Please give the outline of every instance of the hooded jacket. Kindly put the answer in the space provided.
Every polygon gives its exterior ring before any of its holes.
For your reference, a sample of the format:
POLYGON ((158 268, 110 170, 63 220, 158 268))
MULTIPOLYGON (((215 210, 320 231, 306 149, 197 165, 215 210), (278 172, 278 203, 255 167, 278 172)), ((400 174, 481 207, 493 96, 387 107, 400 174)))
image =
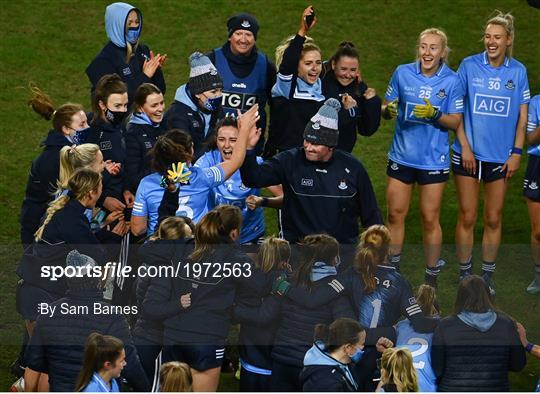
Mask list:
POLYGON ((123 191, 125 190, 126 176, 125 166, 126 158, 126 147, 124 138, 121 129, 113 126, 111 124, 100 119, 95 119, 88 131, 85 143, 90 143, 98 145, 103 155, 103 161, 111 160, 121 164, 120 172, 113 176, 107 171, 103 171, 103 189, 102 194, 98 202, 99 206, 106 197, 113 197, 123 202, 123 191))
POLYGON ((318 341, 306 352, 304 359, 304 367, 300 375, 300 379, 304 392, 353 392, 357 391, 358 385, 352 371, 347 364, 343 364, 326 353, 322 342, 318 341))
MULTIPOLYGON (((159 345, 163 344, 163 321, 159 319, 150 319, 145 317, 145 312, 143 308, 143 304, 149 287, 153 279, 149 276, 142 276, 137 279, 136 288, 136 298, 139 314, 133 330, 135 341, 139 338, 152 343, 159 345)), ((139 252, 139 256, 142 263, 147 266, 173 266, 172 257, 178 244, 185 244, 184 240, 158 240, 147 242, 140 247, 139 252)))
MULTIPOLYGON (((279 330, 278 328, 271 356, 280 363, 302 368, 304 355, 312 343, 315 324, 331 324, 336 318, 343 317, 355 318, 355 314, 347 297, 340 297, 330 303, 311 309, 300 305, 287 298, 282 301, 279 330)), ((312 291, 315 292, 317 288, 328 287, 335 280, 337 271, 335 267, 328 265, 323 262, 315 262, 311 273, 312 291)))
POLYGON ((148 154, 151 148, 155 145, 157 138, 163 134, 163 130, 159 124, 153 124, 144 113, 135 113, 132 117, 127 127, 127 132, 125 133, 126 155, 126 182, 125 187, 135 195, 138 186, 142 178, 151 173, 150 157, 148 154))
POLYGON ((304 129, 312 117, 323 104, 325 98, 322 94, 320 77, 315 84, 311 85, 299 78, 297 72, 305 38, 300 36, 296 35, 284 53, 275 84, 272 88, 272 99, 269 104, 271 112, 267 145, 265 149, 265 158, 269 157, 278 152, 293 148, 302 146, 304 129))
POLYGON ((433 336, 433 345, 431 354, 432 366, 438 379, 438 391, 468 391, 472 392, 483 391, 509 391, 508 371, 519 371, 524 368, 526 361, 525 351, 521 344, 514 322, 507 316, 494 311, 482 313, 465 312, 442 319, 433 336))
POLYGON ((86 208, 77 200, 70 198, 65 207, 57 211, 45 228, 41 241, 32 243, 25 251, 17 267, 17 275, 26 282, 58 295, 64 295, 66 288, 66 278, 62 277, 55 280, 45 275, 42 271, 47 266, 60 266, 65 267, 66 257, 69 252, 74 249, 93 258, 99 265, 103 265, 108 261, 109 255, 107 251, 100 241, 105 242, 119 241, 119 236, 105 230, 93 233, 85 213, 86 208))
POLYGON ((165 114, 163 119, 162 124, 166 130, 176 129, 180 129, 189 133, 193 140, 195 155, 192 162, 194 162, 208 150, 208 144, 215 132, 215 125, 218 120, 224 117, 224 113, 221 107, 212 113, 201 110, 196 103, 196 98, 192 96, 187 83, 178 88, 175 95, 175 99, 165 114))
POLYGON ((335 77, 334 71, 330 69, 322 79, 322 92, 325 98, 335 98, 341 102, 341 95, 348 94, 357 102, 357 106, 347 110, 343 107, 340 109, 338 122, 339 136, 337 148, 351 153, 356 143, 357 133, 363 136, 370 136, 376 132, 380 125, 381 111, 381 99, 378 95, 370 99, 366 100, 363 95, 368 87, 363 81, 359 83, 355 81, 347 86, 342 86, 335 77))
POLYGON ((64 135, 55 130, 50 130, 47 136, 41 144, 43 147, 43 151, 32 163, 27 182, 24 201, 23 199, 20 216, 21 232, 20 232, 23 245, 31 244, 34 239, 34 234, 39 227, 41 219, 47 209, 47 205, 54 197, 57 186, 60 165, 59 158, 61 147, 73 145, 64 135))
POLYGON ((142 368, 129 331, 129 327, 122 314, 117 313, 105 312, 109 305, 103 301, 103 291, 89 290, 71 290, 61 299, 50 305, 57 307, 51 315, 45 314, 39 316, 32 336, 25 353, 25 361, 29 367, 38 372, 49 373, 50 391, 74 391, 77 377, 83 365, 85 343, 91 332, 98 332, 104 335, 112 335, 123 341, 126 355, 127 364, 122 372, 135 391, 148 391, 150 387, 145 374, 142 368))
POLYGON ((130 11, 134 10, 138 13, 140 25, 139 26, 139 34, 142 30, 143 23, 141 11, 127 3, 117 2, 107 6, 105 16, 105 26, 107 35, 110 40, 101 51, 94 59, 86 69, 86 73, 91 83, 91 93, 93 94, 98 81, 103 75, 116 73, 121 77, 128 87, 129 104, 133 103, 133 97, 138 87, 143 83, 152 83, 159 87, 164 95, 166 87, 161 67, 158 67, 152 78, 147 77, 143 72, 144 61, 150 58, 150 51, 147 46, 139 42, 134 47, 133 54, 127 64, 126 61, 127 48, 126 33, 126 24, 128 15, 130 11))

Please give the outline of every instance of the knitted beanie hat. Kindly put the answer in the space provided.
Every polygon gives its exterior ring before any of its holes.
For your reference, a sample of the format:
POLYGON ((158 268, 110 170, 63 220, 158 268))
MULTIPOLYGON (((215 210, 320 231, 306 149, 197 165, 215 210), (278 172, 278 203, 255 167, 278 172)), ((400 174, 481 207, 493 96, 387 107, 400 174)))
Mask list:
POLYGON ((245 13, 241 13, 231 17, 227 22, 228 34, 229 38, 237 30, 246 30, 252 32, 256 41, 257 35, 259 29, 259 25, 256 19, 252 15, 245 13))
POLYGON ((325 145, 329 147, 337 147, 339 134, 338 125, 338 113, 341 108, 339 101, 333 98, 331 98, 326 100, 322 107, 318 111, 311 119, 308 123, 304 131, 304 139, 314 144, 325 145))
POLYGON ((223 82, 217 70, 208 57, 199 52, 194 52, 189 58, 191 70, 190 69, 189 85, 189 89, 192 94, 198 94, 218 88, 223 88, 223 82))
POLYGON ((100 277, 94 277, 91 273, 87 271, 92 269, 97 263, 89 256, 79 253, 78 250, 71 250, 66 257, 66 267, 74 267, 76 271, 74 276, 70 275, 66 278, 69 290, 97 289, 100 282, 100 277))

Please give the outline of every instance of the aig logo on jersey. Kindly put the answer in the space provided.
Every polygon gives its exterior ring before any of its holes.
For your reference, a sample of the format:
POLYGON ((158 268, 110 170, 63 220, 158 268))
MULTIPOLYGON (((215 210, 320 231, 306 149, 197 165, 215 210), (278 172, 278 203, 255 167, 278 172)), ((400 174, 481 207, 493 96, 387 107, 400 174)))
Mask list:
POLYGON ((306 186, 313 187, 313 179, 310 179, 302 178, 301 183, 302 186, 306 186))
POLYGON ((225 108, 239 109, 243 111, 247 111, 258 101, 256 95, 249 94, 243 93, 229 92, 223 91, 222 96, 222 106, 225 108))
POLYGON ((476 93, 474 97, 474 106, 473 113, 480 115, 502 117, 508 117, 511 101, 510 97, 505 97, 476 93))

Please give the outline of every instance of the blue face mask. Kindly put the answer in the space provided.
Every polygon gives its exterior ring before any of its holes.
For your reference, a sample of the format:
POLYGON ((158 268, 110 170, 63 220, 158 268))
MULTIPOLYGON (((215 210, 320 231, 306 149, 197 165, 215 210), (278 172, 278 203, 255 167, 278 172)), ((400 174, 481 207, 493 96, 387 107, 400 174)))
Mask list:
POLYGON ((135 28, 133 27, 129 27, 126 36, 127 41, 132 44, 136 44, 140 35, 140 27, 135 28))
POLYGON ((219 106, 220 105, 222 100, 222 96, 218 96, 220 97, 211 98, 207 98, 207 99, 204 104, 205 109, 212 112, 216 110, 219 106))
POLYGON ((364 354, 365 353, 363 349, 358 349, 351 357, 350 355, 351 360, 356 363, 361 360, 364 354))
POLYGON ((78 145, 83 144, 86 138, 86 133, 89 128, 90 127, 86 127, 86 128, 75 130, 72 136, 71 135, 74 144, 78 145))

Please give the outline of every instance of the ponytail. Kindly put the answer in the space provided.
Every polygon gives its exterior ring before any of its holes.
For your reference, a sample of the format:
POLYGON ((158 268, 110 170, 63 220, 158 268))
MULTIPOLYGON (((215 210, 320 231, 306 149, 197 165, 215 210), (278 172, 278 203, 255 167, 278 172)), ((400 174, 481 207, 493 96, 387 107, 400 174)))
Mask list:
POLYGON ((97 190, 101 181, 101 175, 89 169, 82 168, 73 173, 68 182, 68 186, 70 194, 64 195, 51 202, 46 212, 45 220, 35 233, 35 241, 39 241, 42 239, 45 228, 49 223, 57 212, 64 208, 71 199, 70 193, 75 199, 80 200, 88 196, 90 192, 97 190))
POLYGON ((93 374, 103 368, 105 362, 110 362, 114 364, 117 359, 121 356, 124 345, 122 341, 114 336, 104 335, 94 332, 88 336, 85 347, 85 351, 83 365, 76 382, 75 391, 81 391, 88 385, 92 378, 93 374))
POLYGON ((192 392, 192 375, 189 365, 182 362, 172 361, 162 365, 159 372, 159 392, 192 392))
POLYGON ((484 31, 488 25, 499 25, 503 27, 506 31, 509 37, 512 41, 510 45, 506 49, 506 56, 511 59, 513 52, 513 44, 515 36, 514 18, 511 13, 504 13, 498 10, 494 10, 494 16, 489 19, 486 24, 484 31))
POLYGON ((95 162, 97 154, 100 150, 98 145, 89 143, 76 146, 65 146, 60 151, 60 167, 59 178, 57 184, 58 190, 63 190, 67 188, 68 181, 75 170, 80 168, 89 167, 95 162))
POLYGON ((235 229, 240 230, 242 222, 242 214, 240 208, 230 205, 221 205, 207 213, 195 227, 195 247, 190 256, 191 260, 197 261, 210 254, 211 254, 216 245, 222 243, 231 243, 230 234, 235 229))
POLYGON ((391 348, 384 351, 381 361, 381 377, 384 384, 395 384, 398 392, 418 392, 418 380, 416 371, 413 364, 412 354, 407 348, 391 348))
POLYGON ((329 325, 321 324, 316 324, 314 331, 314 341, 322 341, 325 345, 325 350, 330 353, 338 349, 342 346, 348 344, 356 344, 360 339, 360 333, 365 332, 365 328, 360 325, 357 321, 350 318, 339 318, 329 325))
POLYGON ((291 248, 288 241, 272 236, 266 238, 260 246, 258 253, 258 258, 259 268, 262 272, 267 273, 276 269, 283 269, 278 264, 284 263, 289 261, 291 254, 291 248))
POLYGON ((354 264, 354 268, 361 275, 364 285, 364 290, 367 295, 376 290, 377 285, 375 277, 375 273, 378 265, 384 262, 387 258, 389 251, 389 247, 391 238, 389 230, 384 225, 373 225, 362 233, 360 243, 357 249, 354 264))
POLYGON ((32 95, 28 103, 29 106, 44 119, 49 121, 52 120, 53 127, 55 131, 62 133, 62 126, 68 127, 72 124, 72 116, 84 110, 80 104, 67 103, 62 105, 55 110, 52 100, 49 95, 42 91, 35 85, 31 84, 29 88, 32 95))
POLYGON ((334 265, 333 263, 339 254, 339 244, 335 238, 326 234, 307 235, 300 243, 302 250, 302 263, 298 269, 294 272, 293 279, 296 286, 307 288, 311 288, 311 271, 315 262, 324 262, 329 265, 334 265))
POLYGON ((191 137, 184 131, 173 129, 158 138, 154 146, 149 152, 151 159, 151 166, 152 170, 161 174, 165 176, 171 163, 184 162, 184 163, 191 162, 192 158, 192 149, 193 143, 191 137))
POLYGON ((440 313, 437 300, 435 288, 431 286, 426 284, 422 284, 419 288, 417 292, 416 300, 421 309, 425 315, 430 316, 434 316, 440 313))

